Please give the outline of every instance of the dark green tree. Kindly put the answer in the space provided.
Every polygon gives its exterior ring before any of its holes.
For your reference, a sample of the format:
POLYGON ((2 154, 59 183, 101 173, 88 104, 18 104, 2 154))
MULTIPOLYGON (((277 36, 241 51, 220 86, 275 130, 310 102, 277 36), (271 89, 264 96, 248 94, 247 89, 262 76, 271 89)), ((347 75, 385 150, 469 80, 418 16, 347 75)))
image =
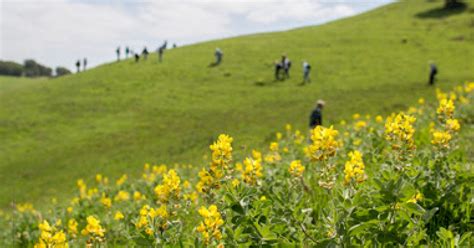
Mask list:
POLYGON ((17 76, 21 76, 23 73, 23 67, 22 65, 15 62, 9 61, 0 61, 0 75, 17 76))
POLYGON ((55 69, 55 73, 56 77, 62 76, 65 75, 71 74, 71 71, 64 67, 58 67, 55 69))

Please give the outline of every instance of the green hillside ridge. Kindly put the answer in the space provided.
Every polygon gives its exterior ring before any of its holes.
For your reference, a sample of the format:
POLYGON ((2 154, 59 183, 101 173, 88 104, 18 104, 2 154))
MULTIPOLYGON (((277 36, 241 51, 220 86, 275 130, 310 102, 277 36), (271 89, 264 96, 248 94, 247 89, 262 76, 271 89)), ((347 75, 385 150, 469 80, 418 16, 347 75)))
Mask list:
POLYGON ((73 189, 77 178, 91 179, 98 172, 116 177, 124 173, 137 175, 144 163, 191 163, 197 166, 203 166, 202 156, 207 152, 207 145, 221 133, 227 133, 235 138, 235 148, 244 145, 248 149, 260 146, 287 122, 302 130, 307 130, 308 115, 318 97, 327 101, 324 124, 329 125, 350 117, 353 113, 384 114, 404 109, 421 97, 434 101, 434 89, 427 86, 429 60, 436 61, 439 71, 437 86, 446 89, 474 78, 474 3, 462 11, 452 12, 435 11, 443 5, 443 1, 431 2, 418 0, 391 4, 361 15, 321 25, 280 32, 251 35, 196 44, 166 51, 163 64, 158 63, 156 54, 152 54, 146 62, 135 63, 130 60, 107 64, 79 74, 53 79, 30 80, 0 77, 0 206, 5 207, 12 201, 40 203, 54 196, 63 196, 73 189), (284 52, 294 61, 290 79, 283 82, 273 82, 273 62, 284 52), (312 65, 312 84, 300 87, 303 58, 312 65), (208 67, 217 46, 224 50, 224 63, 217 67, 208 67))

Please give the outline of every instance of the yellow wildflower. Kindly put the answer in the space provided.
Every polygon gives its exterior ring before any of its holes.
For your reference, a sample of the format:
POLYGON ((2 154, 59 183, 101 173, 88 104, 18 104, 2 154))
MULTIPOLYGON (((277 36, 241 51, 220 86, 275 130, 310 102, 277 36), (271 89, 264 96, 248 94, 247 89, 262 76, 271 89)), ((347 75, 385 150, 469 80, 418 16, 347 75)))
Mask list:
POLYGON ((358 151, 353 151, 348 154, 350 160, 345 163, 345 167, 344 172, 345 176, 344 179, 344 183, 346 184, 350 183, 353 178, 357 183, 360 183, 364 181, 366 177, 364 172, 365 166, 362 159, 362 154, 358 151))
POLYGON ((244 163, 245 168, 242 172, 242 176, 243 180, 245 183, 253 185, 257 183, 257 179, 263 176, 262 171, 262 167, 260 162, 256 160, 254 160, 250 158, 246 158, 243 163, 244 163))
POLYGON ((453 101, 450 99, 442 99, 440 102, 439 106, 437 109, 437 114, 441 117, 452 118, 455 108, 453 101))
POLYGON ((87 224, 85 228, 81 231, 82 235, 86 236, 90 235, 94 237, 104 237, 105 231, 105 229, 100 225, 100 221, 94 217, 92 216, 88 216, 87 219, 87 224))
POLYGON ((456 119, 449 119, 447 120, 446 121, 446 130, 452 132, 454 132, 459 131, 460 127, 459 121, 456 119))
POLYGON ((116 185, 119 186, 125 183, 128 177, 125 173, 124 175, 123 175, 116 181, 116 185))
POLYGON ((216 205, 212 205, 208 207, 210 208, 201 207, 198 212, 204 219, 198 226, 196 229, 202 236, 206 245, 209 245, 212 239, 219 241, 222 239, 221 227, 224 223, 220 213, 219 213, 216 205))
POLYGON ((305 152, 307 156, 311 158, 311 160, 316 161, 325 160, 335 155, 337 149, 341 146, 340 142, 335 139, 338 135, 338 131, 333 129, 333 127, 326 128, 321 126, 316 126, 311 132, 311 138, 312 144, 311 144, 305 148, 305 152))
POLYGON ((78 228, 78 224, 76 220, 74 219, 70 219, 68 222, 68 233, 73 234, 71 235, 75 235, 78 233, 77 226, 78 228))
POLYGON ((121 211, 116 211, 114 217, 115 220, 119 220, 124 219, 124 216, 121 211))
POLYGON ((300 160, 295 160, 293 161, 292 161, 288 170, 291 175, 295 177, 299 177, 302 176, 303 172, 305 171, 305 167, 303 166, 302 165, 300 160))
POLYGON ((451 134, 449 132, 441 131, 434 130, 432 134, 433 137, 431 141, 432 144, 441 146, 446 147, 450 146, 449 145, 449 143, 452 138, 451 134))
POLYGON ((375 119, 376 122, 378 123, 382 123, 384 119, 383 118, 381 115, 377 115, 375 119))

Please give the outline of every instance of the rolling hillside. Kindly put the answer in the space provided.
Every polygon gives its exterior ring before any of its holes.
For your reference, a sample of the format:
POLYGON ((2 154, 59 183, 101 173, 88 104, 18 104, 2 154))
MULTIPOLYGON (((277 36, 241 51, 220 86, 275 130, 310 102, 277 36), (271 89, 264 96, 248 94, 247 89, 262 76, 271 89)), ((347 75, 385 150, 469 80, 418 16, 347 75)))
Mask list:
POLYGON ((474 79, 474 3, 464 9, 448 12, 440 10, 443 1, 431 2, 419 0, 392 4, 358 16, 319 26, 301 28, 288 31, 252 35, 208 42, 166 51, 163 64, 158 63, 156 54, 152 54, 147 61, 136 63, 131 60, 107 64, 85 72, 56 79, 43 79, 35 80, 0 78, 0 206, 5 207, 12 201, 42 202, 52 196, 65 194, 74 188, 76 178, 98 172, 117 177, 123 173, 138 174, 144 163, 190 163, 200 167, 208 144, 223 132, 235 136, 235 147, 244 144, 254 147, 259 146, 286 123, 291 123, 302 130, 306 129, 308 116, 316 99, 326 99, 325 121, 327 125, 349 118, 352 113, 373 114, 385 114, 407 107, 419 98, 434 99, 434 89, 427 86, 428 61, 435 60, 439 68, 438 87, 451 89, 453 85, 474 79), (273 62, 286 52, 293 63, 290 80, 273 82, 273 62), (312 65, 312 83, 301 87, 301 63, 304 58, 312 65), (215 47, 219 47, 225 52, 223 65, 209 68, 215 47))

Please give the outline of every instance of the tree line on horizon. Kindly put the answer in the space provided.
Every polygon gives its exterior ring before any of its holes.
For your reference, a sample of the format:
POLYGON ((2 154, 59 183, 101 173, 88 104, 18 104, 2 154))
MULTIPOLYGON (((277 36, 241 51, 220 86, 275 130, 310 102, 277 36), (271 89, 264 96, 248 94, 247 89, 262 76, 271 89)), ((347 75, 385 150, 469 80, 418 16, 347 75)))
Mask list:
MULTIPOLYGON (((53 69, 50 67, 41 64, 32 59, 26 59, 23 64, 11 61, 0 61, 0 75, 21 77, 22 76, 35 78, 34 77, 53 77, 53 69)), ((64 67, 59 66, 55 68, 54 75, 55 77, 71 74, 70 70, 64 67)))

